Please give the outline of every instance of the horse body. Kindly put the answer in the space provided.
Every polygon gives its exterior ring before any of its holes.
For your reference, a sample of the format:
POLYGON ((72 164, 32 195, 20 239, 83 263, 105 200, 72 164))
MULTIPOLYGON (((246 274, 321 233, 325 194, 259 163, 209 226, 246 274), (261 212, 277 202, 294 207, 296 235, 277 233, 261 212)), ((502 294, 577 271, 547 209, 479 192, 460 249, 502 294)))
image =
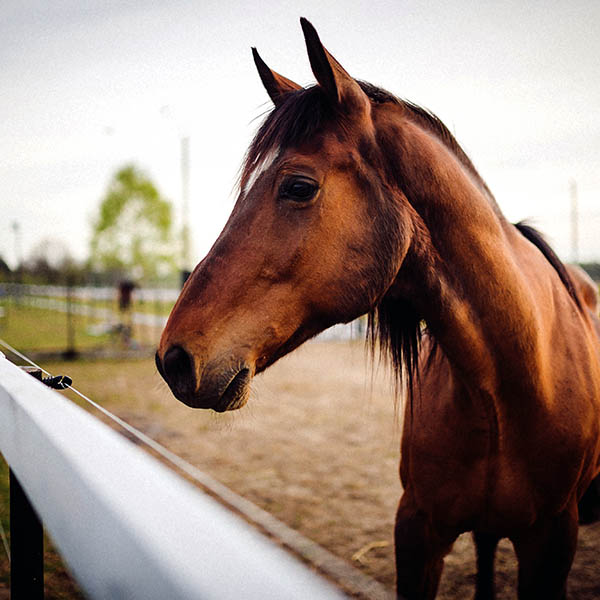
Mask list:
MULTIPOLYGON (((419 496, 439 500, 444 474, 465 472, 465 478, 471 482, 475 469, 477 481, 484 482, 487 500, 476 510, 484 527, 497 511, 505 515, 503 497, 521 513, 513 525, 518 527, 535 520, 538 506, 551 501, 550 511, 565 505, 565 495, 572 495, 582 472, 595 467, 596 455, 587 457, 585 451, 598 435, 596 398, 600 398, 597 346, 581 343, 582 332, 589 331, 589 323, 575 306, 559 278, 540 252, 517 232, 499 226, 496 240, 490 240, 486 251, 474 240, 482 238, 471 219, 472 211, 458 208, 450 221, 437 209, 435 217, 452 224, 454 239, 447 247, 436 237, 436 245, 444 263, 431 269, 417 262, 414 273, 406 272, 411 297, 439 347, 431 369, 425 368, 406 417, 403 447, 403 458, 414 456, 419 466, 415 486, 430 479, 438 492, 428 489, 419 496), (423 477, 419 469, 431 462, 432 453, 438 453, 439 477, 423 477), (562 494, 539 497, 535 490, 551 488, 558 481, 562 494), (472 429, 472 435, 465 438, 465 449, 456 444, 465 429, 472 429), (454 257, 447 251, 449 247, 460 248, 454 257), (455 468, 447 469, 448 461, 455 458, 455 468), (471 220, 467 226, 461 226, 461 220, 471 220), (469 229, 476 230, 471 240, 469 229)), ((404 477, 408 488, 412 480, 408 465, 404 477)), ((474 489, 450 482, 448 488, 474 489)), ((496 214, 481 212, 487 219, 497 220, 496 214)), ((473 511, 472 498, 468 498, 466 511, 473 511)), ((401 276, 398 293, 403 294, 401 276)), ((471 208, 477 198, 469 198, 471 208)))
POLYGON ((268 68, 255 51, 258 72, 276 107, 259 130, 246 159, 238 202, 221 236, 188 281, 168 320, 157 355, 157 366, 178 398, 192 406, 228 411, 245 404, 250 378, 326 327, 370 312, 372 336, 378 334, 383 350, 388 350, 399 376, 405 376, 410 396, 403 427, 401 477, 405 490, 397 514, 396 547, 399 594, 412 598, 434 598, 445 557, 458 533, 474 531, 478 554, 477 598, 493 597, 493 555, 498 538, 511 538, 519 559, 519 597, 563 598, 577 535, 577 502, 600 468, 600 346, 595 330, 599 325, 589 302, 580 302, 586 285, 578 279, 574 285, 568 272, 532 229, 507 223, 483 180, 445 127, 430 113, 350 77, 322 45, 310 23, 302 21, 310 60, 319 85, 305 90, 268 68), (428 329, 420 346, 422 321, 428 329))
MULTIPOLYGON (((563 562, 570 564, 576 536, 577 502, 598 470, 598 422, 600 390, 599 346, 592 333, 592 317, 581 311, 544 255, 500 215, 486 195, 442 145, 433 146, 418 133, 413 140, 416 157, 398 150, 395 154, 411 164, 428 165, 426 186, 405 190, 430 235, 422 237, 421 253, 405 263, 391 293, 411 299, 417 313, 423 316, 438 347, 424 350, 435 354, 416 387, 410 410, 406 410, 402 446, 401 476, 405 491, 399 508, 396 541, 400 574, 406 573, 399 589, 412 598, 433 595, 441 569, 441 560, 458 534, 466 530, 512 538, 523 566, 543 555, 549 540, 538 534, 539 542, 531 547, 520 540, 524 533, 546 521, 549 530, 562 518, 564 525, 552 535, 563 562), (421 542, 429 544, 428 552, 414 552, 421 542), (446 176, 455 184, 446 198, 446 176)), ((524 598, 531 585, 540 596, 540 573, 523 573, 521 580, 524 598)), ((547 574, 547 597, 562 595, 561 584, 547 574)))

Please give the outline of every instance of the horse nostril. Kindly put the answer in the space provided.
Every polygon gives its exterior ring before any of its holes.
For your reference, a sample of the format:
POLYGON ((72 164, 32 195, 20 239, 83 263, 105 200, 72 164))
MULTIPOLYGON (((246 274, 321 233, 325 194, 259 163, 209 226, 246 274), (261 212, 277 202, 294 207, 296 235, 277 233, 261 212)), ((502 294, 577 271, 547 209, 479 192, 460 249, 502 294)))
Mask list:
POLYGON ((161 373, 172 388, 177 388, 181 391, 192 391, 195 387, 195 378, 193 366, 193 360, 185 350, 179 346, 172 346, 165 354, 163 358, 161 373))
POLYGON ((159 354, 158 350, 155 354, 155 361, 156 367, 160 375, 164 378, 165 378, 165 374, 162 366, 162 362, 159 355, 159 354))

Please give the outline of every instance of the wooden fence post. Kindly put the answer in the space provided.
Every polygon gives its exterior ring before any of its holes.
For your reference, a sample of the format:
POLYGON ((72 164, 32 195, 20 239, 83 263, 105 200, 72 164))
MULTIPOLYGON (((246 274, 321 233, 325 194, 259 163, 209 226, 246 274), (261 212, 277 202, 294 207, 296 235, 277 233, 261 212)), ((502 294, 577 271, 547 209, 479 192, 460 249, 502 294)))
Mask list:
POLYGON ((10 551, 11 557, 11 600, 40 600, 44 599, 43 558, 43 526, 18 480, 11 469, 9 469, 10 491, 10 551))
POLYGON ((74 278, 69 274, 67 274, 66 283, 66 348, 62 355, 65 360, 75 360, 79 354, 76 349, 75 334, 75 317, 73 307, 74 278))

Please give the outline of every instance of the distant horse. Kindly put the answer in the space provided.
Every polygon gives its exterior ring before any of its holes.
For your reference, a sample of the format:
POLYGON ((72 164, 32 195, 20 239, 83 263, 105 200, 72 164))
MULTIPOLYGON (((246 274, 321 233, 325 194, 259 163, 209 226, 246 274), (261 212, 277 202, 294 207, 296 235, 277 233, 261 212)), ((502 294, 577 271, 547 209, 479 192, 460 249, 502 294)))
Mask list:
POLYGON ((220 237, 187 281, 164 330, 157 355, 157 365, 176 397, 190 406, 225 411, 239 408, 246 402, 251 378, 325 328, 369 313, 370 341, 377 339, 409 394, 403 427, 401 477, 404 488, 395 527, 398 594, 410 598, 434 598, 446 555, 460 532, 473 531, 478 555, 477 598, 493 598, 493 556, 499 538, 510 537, 519 561, 519 598, 563 598, 577 540, 578 501, 600 469, 600 345, 595 333, 596 317, 585 305, 569 273, 534 228, 507 222, 488 188, 447 128, 430 112, 364 82, 353 79, 325 49, 311 23, 301 19, 310 63, 318 85, 304 89, 268 68, 253 48, 258 73, 275 106, 260 128, 245 157, 237 203, 220 237))

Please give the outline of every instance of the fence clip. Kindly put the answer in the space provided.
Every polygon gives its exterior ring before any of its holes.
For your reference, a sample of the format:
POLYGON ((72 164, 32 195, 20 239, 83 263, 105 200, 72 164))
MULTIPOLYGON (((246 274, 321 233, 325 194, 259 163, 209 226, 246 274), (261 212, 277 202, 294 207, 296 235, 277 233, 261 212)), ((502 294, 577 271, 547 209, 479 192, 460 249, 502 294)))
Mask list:
POLYGON ((56 376, 47 377, 42 379, 42 383, 53 389, 62 390, 72 385, 72 380, 69 376, 63 375, 58 375, 56 376))
POLYGON ((22 370, 28 373, 50 388, 59 390, 63 390, 72 385, 72 380, 69 376, 63 375, 44 377, 43 376, 42 370, 36 367, 23 366, 22 370))

